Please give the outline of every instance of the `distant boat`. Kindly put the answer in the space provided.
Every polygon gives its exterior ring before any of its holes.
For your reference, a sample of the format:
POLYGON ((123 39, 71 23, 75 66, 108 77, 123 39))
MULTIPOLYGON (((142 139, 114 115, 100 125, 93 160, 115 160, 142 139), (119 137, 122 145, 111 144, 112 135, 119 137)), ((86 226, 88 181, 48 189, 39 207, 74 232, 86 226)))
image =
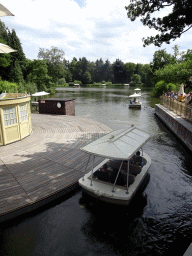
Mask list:
POLYGON ((72 87, 76 88, 80 88, 80 84, 74 84, 74 86, 72 87))
POLYGON ((132 98, 134 99, 130 101, 129 108, 141 108, 142 103, 137 99, 140 97, 141 97, 141 95, 136 93, 133 94, 128 97, 132 98))
POLYGON ((82 188, 84 192, 93 197, 108 203, 120 205, 129 205, 135 194, 139 191, 143 191, 149 180, 148 170, 151 164, 151 159, 147 154, 143 152, 142 147, 150 138, 150 135, 134 127, 129 127, 131 128, 114 131, 96 140, 80 149, 84 152, 90 154, 86 168, 91 165, 90 160, 92 155, 93 157, 92 170, 85 170, 85 175, 79 179, 79 184, 82 188), (94 174, 94 173, 105 164, 107 164, 107 174, 102 172, 102 170, 97 179, 94 174), (105 159, 105 160, 94 168, 93 169, 95 156, 99 156, 105 159))
POLYGON ((106 88, 106 84, 102 84, 101 86, 102 88, 106 88))
POLYGON ((125 87, 129 87, 129 84, 124 84, 125 87))

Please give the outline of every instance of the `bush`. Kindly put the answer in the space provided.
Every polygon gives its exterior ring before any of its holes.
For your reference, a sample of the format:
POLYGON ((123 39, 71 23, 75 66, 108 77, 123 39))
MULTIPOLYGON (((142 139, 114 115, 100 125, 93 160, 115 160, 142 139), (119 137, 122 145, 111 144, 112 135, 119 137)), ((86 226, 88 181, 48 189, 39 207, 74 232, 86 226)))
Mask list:
POLYGON ((60 78, 58 81, 58 85, 61 85, 66 84, 66 79, 64 78, 60 78))
POLYGON ((18 85, 17 83, 16 83, 5 81, 0 80, 0 93, 4 93, 5 91, 8 92, 13 93, 17 91, 19 86, 18 85))
POLYGON ((141 83, 137 83, 133 81, 132 80, 129 84, 129 86, 136 87, 140 87, 144 84, 140 82, 141 83))
POLYGON ((171 91, 175 91, 177 89, 175 84, 171 83, 170 82, 167 86, 167 90, 171 91))
POLYGON ((75 79, 74 84, 80 84, 78 85, 82 86, 82 82, 78 80, 76 80, 75 79))
POLYGON ((106 86, 112 86, 112 82, 106 82, 106 86))
POLYGON ((103 84, 94 82, 93 85, 94 86, 99 86, 99 87, 103 84))
POLYGON ((167 92, 167 83, 164 83, 166 82, 162 80, 158 82, 155 84, 154 90, 154 94, 155 96, 159 96, 162 95, 163 92, 167 92))

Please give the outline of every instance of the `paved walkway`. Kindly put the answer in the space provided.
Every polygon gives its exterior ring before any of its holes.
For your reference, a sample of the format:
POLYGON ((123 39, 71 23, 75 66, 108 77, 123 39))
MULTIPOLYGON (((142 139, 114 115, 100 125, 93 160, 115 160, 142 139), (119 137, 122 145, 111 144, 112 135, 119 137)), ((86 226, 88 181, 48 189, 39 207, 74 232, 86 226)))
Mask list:
MULTIPOLYGON (((32 121, 33 131, 31 135, 20 141, 4 146, 0 146, 0 221, 20 214, 33 208, 34 205, 57 194, 75 184, 82 175, 82 173, 89 156, 81 151, 80 147, 97 138, 111 129, 102 124, 92 120, 84 118, 69 116, 63 116, 39 114, 32 114, 32 121)), ((102 162, 102 158, 96 157, 96 163, 102 162)))

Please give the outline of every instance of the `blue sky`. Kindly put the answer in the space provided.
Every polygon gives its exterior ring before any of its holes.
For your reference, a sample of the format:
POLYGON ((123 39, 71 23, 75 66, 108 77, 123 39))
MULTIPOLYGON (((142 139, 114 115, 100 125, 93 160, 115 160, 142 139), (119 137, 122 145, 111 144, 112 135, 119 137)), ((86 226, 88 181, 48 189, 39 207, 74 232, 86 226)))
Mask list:
MULTIPOLYGON (((101 57, 104 61, 108 59, 112 63, 117 59, 121 59, 124 63, 129 62, 140 63, 144 64, 152 61, 154 52, 161 49, 166 49, 167 52, 173 54, 173 46, 177 44, 180 50, 184 51, 191 48, 192 34, 192 29, 170 44, 163 44, 161 48, 156 47, 152 45, 147 47, 143 48, 142 38, 148 36, 156 34, 156 31, 143 26, 139 19, 132 23, 127 17, 125 6, 129 5, 129 0, 53 0, 1 0, 1 3, 16 16, 4 17, 0 18, 10 30, 14 28, 20 40, 26 57, 30 59, 37 59, 39 48, 50 49, 52 45, 64 50, 66 59, 71 61, 73 57, 80 58, 85 57, 90 61, 95 61, 101 57)), ((163 16, 169 11, 165 9, 159 14, 163 16)))
POLYGON ((75 0, 75 2, 77 2, 80 7, 83 7, 84 5, 84 0, 75 0))

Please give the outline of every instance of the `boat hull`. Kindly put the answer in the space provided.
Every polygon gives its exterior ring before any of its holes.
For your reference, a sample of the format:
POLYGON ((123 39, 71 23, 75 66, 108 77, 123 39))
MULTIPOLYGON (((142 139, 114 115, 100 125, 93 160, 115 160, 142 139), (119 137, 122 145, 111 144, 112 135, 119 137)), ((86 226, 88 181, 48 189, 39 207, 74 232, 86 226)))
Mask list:
POLYGON ((129 108, 136 108, 140 109, 141 108, 141 104, 129 104, 129 108))
MULTIPOLYGON (((133 196, 130 198, 126 200, 122 200, 113 198, 106 197, 104 196, 100 196, 96 194, 91 191, 87 190, 86 188, 82 188, 83 192, 88 195, 94 198, 107 203, 117 205, 123 205, 127 206, 130 205, 131 202, 133 198, 133 196)), ((139 185, 141 186, 137 188, 139 189, 135 192, 134 196, 135 198, 136 194, 142 193, 145 189, 148 184, 150 177, 149 173, 148 172, 143 180, 143 182, 139 185)))

